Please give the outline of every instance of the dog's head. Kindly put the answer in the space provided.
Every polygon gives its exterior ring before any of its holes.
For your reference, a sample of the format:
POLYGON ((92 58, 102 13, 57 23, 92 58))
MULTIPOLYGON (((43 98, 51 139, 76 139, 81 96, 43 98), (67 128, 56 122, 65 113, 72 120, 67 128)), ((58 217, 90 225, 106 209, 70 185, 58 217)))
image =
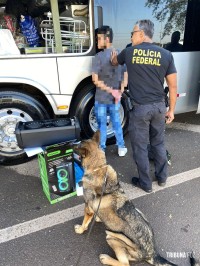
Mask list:
POLYGON ((99 148, 100 140, 100 132, 99 130, 95 132, 92 138, 87 140, 83 140, 79 145, 80 146, 75 147, 75 151, 77 151, 79 155, 80 155, 82 160, 82 164, 84 168, 88 168, 92 169, 93 166, 94 168, 106 163, 105 153, 99 148))

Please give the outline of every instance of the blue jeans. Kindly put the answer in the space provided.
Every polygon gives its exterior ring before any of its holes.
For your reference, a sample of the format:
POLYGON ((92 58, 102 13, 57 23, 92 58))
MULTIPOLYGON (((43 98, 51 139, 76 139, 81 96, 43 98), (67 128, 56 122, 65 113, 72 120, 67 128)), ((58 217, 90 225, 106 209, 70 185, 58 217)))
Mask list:
POLYGON ((119 109, 120 109, 120 102, 116 104, 104 104, 96 102, 95 103, 95 113, 98 125, 100 132, 100 147, 103 149, 105 149, 106 145, 107 131, 107 113, 108 115, 109 113, 116 139, 116 143, 120 148, 125 147, 124 144, 123 133, 121 125, 119 109))

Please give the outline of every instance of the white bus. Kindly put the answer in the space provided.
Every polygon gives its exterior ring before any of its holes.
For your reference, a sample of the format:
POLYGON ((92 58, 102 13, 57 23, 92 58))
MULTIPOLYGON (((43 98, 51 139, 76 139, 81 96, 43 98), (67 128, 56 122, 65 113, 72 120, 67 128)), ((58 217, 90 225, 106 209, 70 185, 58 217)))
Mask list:
MULTIPOLYGON (((182 51, 173 53, 178 73, 178 99, 175 113, 180 113, 192 111, 200 111, 199 101, 200 89, 200 32, 198 28, 200 23, 200 4, 199 0, 171 1, 173 3, 167 6, 168 1, 158 1, 157 6, 153 6, 152 1, 148 0, 33 0, 18 0, 12 1, 0 0, 0 37, 9 32, 5 29, 9 28, 8 15, 5 20, 5 12, 9 13, 10 17, 19 19, 21 15, 30 15, 37 23, 37 31, 40 37, 40 43, 36 48, 18 41, 24 36, 11 32, 20 53, 11 47, 0 52, 0 164, 10 164, 22 161, 26 158, 25 152, 18 147, 15 134, 15 128, 18 121, 29 121, 68 116, 78 116, 83 136, 89 138, 97 128, 97 125, 93 109, 95 88, 91 78, 91 68, 92 58, 96 52, 95 29, 103 24, 111 26, 114 32, 114 46, 122 50, 130 41, 130 36, 134 23, 139 19, 151 19, 155 24, 155 32, 154 41, 159 45, 165 47, 171 38, 171 34, 175 31, 180 31, 181 35, 182 51)), ((128 121, 128 115, 124 99, 127 93, 124 93, 121 104, 121 120, 124 133, 127 133, 128 121)), ((108 125, 108 142, 112 143, 115 139, 113 130, 108 117, 107 121, 108 125)))

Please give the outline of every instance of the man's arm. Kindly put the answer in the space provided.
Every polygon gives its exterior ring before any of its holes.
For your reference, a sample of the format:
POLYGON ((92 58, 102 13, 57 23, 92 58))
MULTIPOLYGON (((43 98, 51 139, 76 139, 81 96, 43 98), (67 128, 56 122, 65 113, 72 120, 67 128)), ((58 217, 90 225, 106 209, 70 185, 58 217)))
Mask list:
POLYGON ((169 88, 169 109, 166 114, 167 120, 166 119, 166 124, 167 124, 171 123, 174 119, 174 114, 176 102, 177 96, 177 75, 178 74, 174 73, 167 76, 166 77, 166 81, 169 88))
POLYGON ((118 54, 116 50, 113 50, 111 53, 111 59, 110 57, 111 64, 115 66, 119 64, 122 65, 123 65, 127 62, 125 62, 126 50, 128 49, 124 49, 118 54))
POLYGON ((115 103, 118 103, 121 97, 121 91, 119 90, 112 89, 112 87, 108 87, 104 82, 104 81, 99 80, 98 75, 94 73, 92 73, 92 78, 93 82, 96 86, 97 87, 101 89, 102 90, 106 91, 108 93, 112 94, 112 95, 115 99, 115 103))
POLYGON ((96 87, 100 88, 100 89, 105 91, 109 93, 112 93, 112 88, 107 86, 104 82, 104 81, 99 80, 98 74, 97 74, 93 72, 92 75, 92 79, 93 83, 97 86, 96 87))

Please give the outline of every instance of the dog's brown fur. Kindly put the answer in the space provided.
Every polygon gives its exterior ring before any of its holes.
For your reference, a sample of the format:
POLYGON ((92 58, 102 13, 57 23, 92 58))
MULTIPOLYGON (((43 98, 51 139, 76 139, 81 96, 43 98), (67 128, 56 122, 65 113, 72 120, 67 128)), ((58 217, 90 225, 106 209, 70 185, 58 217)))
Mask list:
POLYGON ((82 225, 75 225, 75 232, 81 234, 87 229, 98 207, 100 199, 101 201, 97 216, 104 223, 107 228, 106 233, 106 239, 108 244, 115 252, 117 259, 115 259, 105 254, 100 254, 100 260, 103 265, 124 266, 130 266, 129 261, 134 261, 136 262, 145 261, 152 265, 176 265, 159 256, 155 247, 154 236, 153 231, 149 223, 142 213, 134 207, 131 201, 128 200, 120 186, 119 183, 116 171, 111 166, 106 163, 105 153, 99 148, 99 143, 100 135, 98 130, 94 135, 92 139, 82 142, 78 150, 82 158, 82 162, 85 172, 83 178, 83 185, 85 205, 84 218, 82 225), (104 183, 105 177, 106 175, 106 184, 102 199, 101 198, 102 190, 104 183))

